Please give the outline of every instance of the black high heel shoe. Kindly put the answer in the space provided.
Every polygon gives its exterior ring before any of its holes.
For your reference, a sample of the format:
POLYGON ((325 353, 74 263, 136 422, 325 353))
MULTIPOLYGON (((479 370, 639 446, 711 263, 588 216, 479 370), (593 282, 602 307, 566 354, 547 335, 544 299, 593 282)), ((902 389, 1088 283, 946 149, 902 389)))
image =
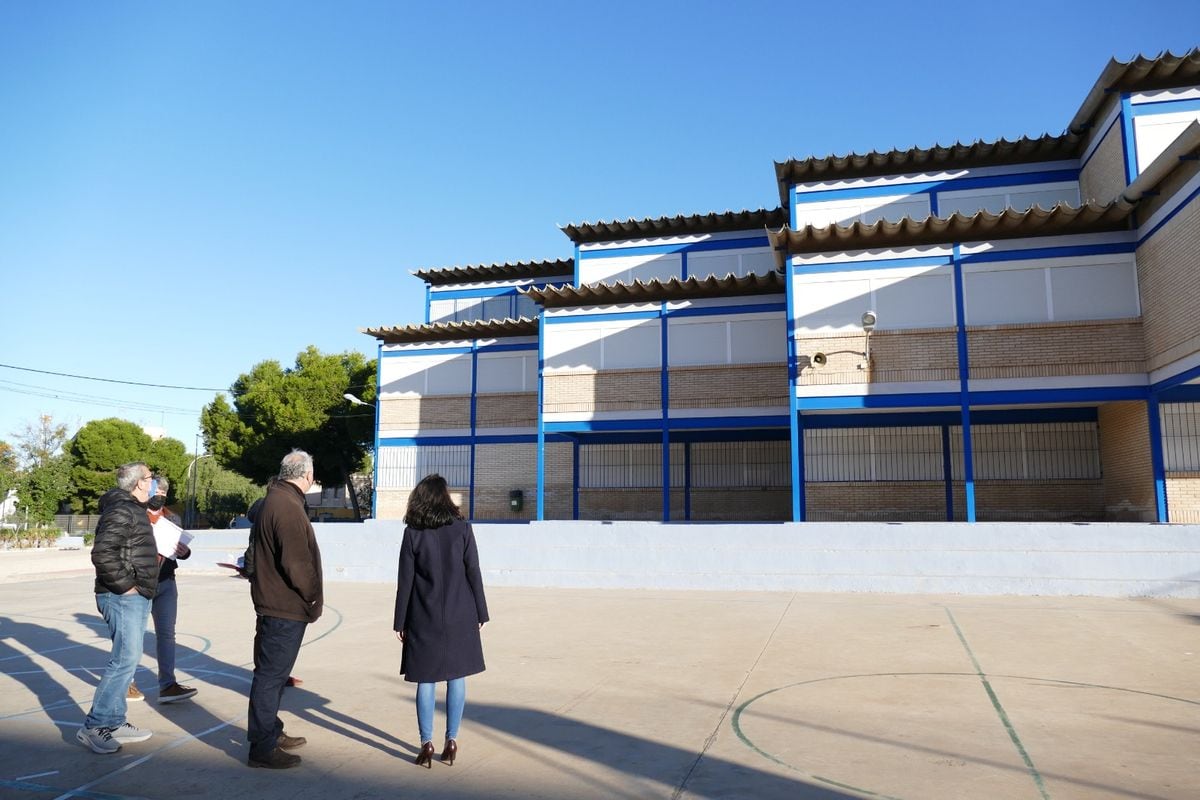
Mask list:
POLYGON ((447 739, 441 755, 441 761, 450 766, 452 766, 456 757, 458 748, 455 739, 447 739))
POLYGON ((430 741, 424 743, 414 762, 418 766, 424 765, 427 769, 431 769, 432 758, 435 751, 434 744, 430 741))

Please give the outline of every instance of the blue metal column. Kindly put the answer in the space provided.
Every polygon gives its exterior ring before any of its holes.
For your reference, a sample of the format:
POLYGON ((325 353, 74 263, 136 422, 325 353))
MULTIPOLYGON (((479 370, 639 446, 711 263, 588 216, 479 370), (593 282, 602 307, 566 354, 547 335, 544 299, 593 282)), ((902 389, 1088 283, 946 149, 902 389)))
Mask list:
POLYGON ((580 470, 579 466, 580 444, 578 438, 572 438, 572 520, 579 520, 579 480, 580 470))
POLYGON ((374 454, 372 494, 372 518, 378 519, 379 464, 381 456, 380 445, 381 400, 381 380, 383 343, 381 341, 377 348, 376 393, 375 409, 374 454))
POLYGON ((1162 523, 1169 521, 1165 481, 1165 463, 1163 449, 1159 400, 1152 394, 1147 401, 1147 408, 1149 427, 1150 449, 1155 492, 1156 521, 1162 523))
POLYGON ((684 442, 684 517, 685 521, 691 521, 691 442, 684 442))
POLYGON ((1121 131, 1123 156, 1125 172, 1126 184, 1132 183, 1138 174, 1138 166, 1133 111, 1129 92, 1122 92, 1120 96, 1121 131))
POLYGON ((954 521, 954 499, 952 475, 952 464, 949 426, 941 425, 943 475, 945 491, 945 497, 946 521, 954 521))
POLYGON ((470 416, 469 486, 468 519, 475 519, 476 435, 477 431, 477 381, 478 359, 478 340, 472 340, 471 347, 471 383, 470 416))
POLYGON ((537 404, 538 417, 537 432, 537 514, 536 519, 540 521, 545 519, 545 434, 544 409, 544 345, 546 328, 545 321, 545 311, 539 317, 538 352, 538 381, 537 404))
POLYGON ((668 329, 667 302, 663 301, 660 308, 660 390, 662 450, 661 454, 662 474, 662 518, 665 523, 671 520, 671 485, 669 419, 669 384, 668 329))
POLYGON ((960 407, 963 444, 965 517, 968 522, 976 522, 972 445, 970 425, 969 392, 968 388, 969 372, 968 350, 965 323, 964 282, 961 257, 961 246, 956 242, 953 246, 953 266, 958 367, 960 384, 960 407))

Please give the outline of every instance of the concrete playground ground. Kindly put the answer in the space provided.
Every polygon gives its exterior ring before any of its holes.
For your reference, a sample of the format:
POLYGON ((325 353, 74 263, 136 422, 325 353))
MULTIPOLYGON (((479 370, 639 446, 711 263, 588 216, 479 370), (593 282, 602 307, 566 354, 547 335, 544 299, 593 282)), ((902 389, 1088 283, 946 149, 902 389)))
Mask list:
POLYGON ((400 646, 390 630, 394 585, 327 582, 325 615, 309 629, 295 672, 305 683, 285 691, 282 715, 290 734, 307 736, 300 768, 277 772, 246 767, 245 723, 254 619, 245 581, 180 568, 179 679, 200 689, 193 702, 157 705, 153 633, 136 678, 148 699, 130 705, 129 719, 156 734, 113 755, 95 755, 74 740, 109 652, 92 598, 90 563, 86 551, 0 552, 0 798, 137 798, 737 798, 1195 798, 1200 796, 1200 601, 1178 600, 494 588, 488 598, 493 620, 483 631, 488 671, 469 679, 458 763, 418 769, 413 687, 398 676, 400 646))

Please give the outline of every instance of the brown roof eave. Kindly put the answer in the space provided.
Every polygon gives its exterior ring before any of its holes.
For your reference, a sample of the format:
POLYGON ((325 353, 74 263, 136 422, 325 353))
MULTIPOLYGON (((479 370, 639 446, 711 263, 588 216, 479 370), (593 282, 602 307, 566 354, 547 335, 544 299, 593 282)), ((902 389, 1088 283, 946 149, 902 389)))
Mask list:
POLYGON ((789 213, 786 208, 718 212, 697 215, 637 219, 629 219, 621 221, 569 224, 559 227, 576 245, 639 239, 709 233, 720 233, 747 230, 757 230, 767 225, 786 225, 789 213))
POLYGON ((673 278, 668 281, 653 280, 645 282, 637 281, 632 284, 592 284, 581 287, 567 286, 558 288, 532 289, 525 293, 546 308, 562 308, 595 305, 609 305, 723 297, 746 296, 762 294, 780 294, 785 292, 785 285, 781 276, 776 271, 767 275, 729 276, 722 278, 711 276, 705 279, 691 278, 684 280, 673 278))
POLYGON ((454 323, 440 323, 360 329, 361 333, 372 337, 384 344, 424 343, 442 341, 457 341, 488 338, 506 338, 537 335, 539 322, 535 319, 512 319, 454 323))
POLYGON ((1200 82, 1200 48, 1195 48, 1179 56, 1167 51, 1150 58, 1139 55, 1127 62, 1111 58, 1068 126, 1068 131, 1079 134, 1087 130, 1094 123, 1094 119, 1109 93, 1131 91, 1149 91, 1195 85, 1200 82))
POLYGON ((558 259, 560 260, 481 265, 468 265, 445 268, 413 270, 412 274, 430 285, 443 285, 477 281, 551 277, 563 275, 574 275, 574 259, 558 259))

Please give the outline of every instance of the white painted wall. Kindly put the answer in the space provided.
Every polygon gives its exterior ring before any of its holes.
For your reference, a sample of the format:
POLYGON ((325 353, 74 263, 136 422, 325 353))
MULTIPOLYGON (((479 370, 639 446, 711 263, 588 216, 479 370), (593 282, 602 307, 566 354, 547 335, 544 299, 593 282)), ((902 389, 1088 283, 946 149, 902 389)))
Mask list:
MULTIPOLYGON (((479 524, 475 526, 485 584, 497 586, 904 593, 1200 597, 1200 526, 1123 523, 1065 524, 973 523, 895 523, 666 524, 643 522, 547 522, 523 524, 479 524)), ((361 581, 394 584, 403 524, 398 521, 369 521, 363 524, 335 523, 315 525, 327 581, 361 581)), ((180 572, 226 572, 214 565, 244 551, 249 531, 196 531, 192 558, 180 564, 180 572)))

